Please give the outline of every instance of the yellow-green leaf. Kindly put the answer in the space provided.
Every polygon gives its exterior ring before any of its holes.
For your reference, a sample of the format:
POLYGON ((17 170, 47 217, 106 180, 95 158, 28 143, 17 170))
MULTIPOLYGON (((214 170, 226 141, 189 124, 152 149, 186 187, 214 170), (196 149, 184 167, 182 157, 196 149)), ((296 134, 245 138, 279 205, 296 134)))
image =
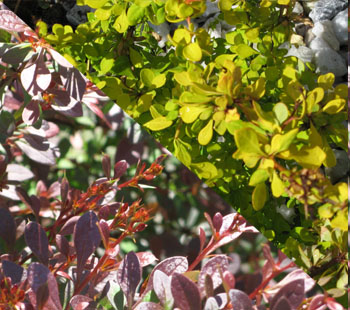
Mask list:
POLYGON ((344 99, 336 99, 329 101, 323 108, 322 110, 327 113, 330 114, 335 114, 340 112, 344 109, 346 102, 346 100, 344 99))
POLYGON ((331 218, 334 214, 333 210, 332 209, 332 205, 330 204, 324 204, 318 208, 318 213, 321 218, 331 218))
POLYGON ((249 154, 254 154, 263 156, 264 154, 259 145, 259 142, 258 137, 256 133, 253 129, 249 128, 241 128, 243 129, 236 130, 234 133, 235 141, 237 146, 240 151, 241 152, 249 154))
POLYGON ((144 124, 145 127, 153 131, 157 131, 162 130, 171 126, 172 125, 172 121, 167 119, 166 117, 158 117, 144 124))
POLYGON ((269 175, 267 171, 264 169, 257 169, 251 176, 249 182, 249 186, 255 186, 260 183, 264 182, 268 179, 269 175))
POLYGON ((191 106, 187 105, 188 106, 182 106, 184 107, 180 108, 179 112, 182 119, 185 123, 193 123, 198 117, 205 109, 205 106, 204 108, 202 107, 191 106))
POLYGON ((331 226, 334 228, 338 228, 344 231, 347 231, 348 229, 348 218, 345 211, 339 211, 335 217, 331 222, 331 226))
POLYGON ((123 11, 121 15, 119 15, 117 19, 115 21, 113 26, 119 33, 123 33, 128 29, 129 25, 128 19, 125 11, 123 11))
POLYGON ((265 183, 259 183, 255 188, 252 195, 252 203, 254 210, 258 211, 262 209, 264 206, 266 202, 268 193, 267 190, 265 183))
POLYGON ((214 178, 218 175, 218 171, 216 167, 212 163, 208 162, 202 162, 200 163, 192 163, 191 165, 191 169, 193 169, 196 174, 200 177, 205 179, 209 179, 214 178))
POLYGON ((204 128, 199 132, 198 136, 198 140, 199 144, 203 145, 207 145, 211 140, 213 135, 213 120, 210 120, 204 128))
POLYGON ((279 0, 276 2, 280 5, 289 5, 290 1, 291 0, 279 0))
POLYGON ((276 171, 274 171, 272 179, 271 187, 272 193, 274 197, 280 197, 285 191, 285 187, 283 182, 278 176, 276 171))
POLYGON ((325 91, 329 90, 333 86, 335 78, 334 74, 332 73, 328 73, 324 75, 320 75, 318 78, 318 82, 319 86, 323 88, 325 91))
POLYGON ((240 44, 236 47, 236 51, 239 56, 244 59, 249 57, 255 54, 258 54, 258 52, 248 45, 246 44, 240 44))
POLYGON ((287 106, 284 103, 280 102, 276 104, 275 105, 273 108, 274 113, 280 125, 281 124, 288 118, 289 114, 287 106))
POLYGON ((107 3, 108 0, 85 0, 85 5, 87 5, 91 7, 92 8, 97 9, 103 6, 107 3))
POLYGON ((297 128, 290 131, 283 135, 279 134, 274 135, 271 141, 271 147, 270 154, 272 154, 282 152, 288 149, 290 145, 293 141, 297 134, 299 130, 297 128))
POLYGON ((202 57, 202 51, 198 43, 190 43, 184 47, 183 52, 184 57, 189 60, 192 61, 197 62, 195 61, 200 61, 202 57))

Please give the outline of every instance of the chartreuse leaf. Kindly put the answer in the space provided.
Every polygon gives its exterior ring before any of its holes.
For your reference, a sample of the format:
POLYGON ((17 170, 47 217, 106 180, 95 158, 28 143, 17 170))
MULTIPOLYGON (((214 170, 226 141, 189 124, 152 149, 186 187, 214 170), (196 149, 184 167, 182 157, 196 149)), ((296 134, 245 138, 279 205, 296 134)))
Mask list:
POLYGON ((340 112, 345 109, 346 100, 344 99, 335 99, 330 101, 323 107, 323 109, 322 110, 327 113, 330 114, 336 114, 340 112))
POLYGON ((139 6, 134 3, 135 4, 132 4, 128 10, 127 14, 127 18, 130 25, 133 26, 139 23, 142 19, 144 15, 145 10, 144 8, 139 6))
POLYGON ((320 75, 318 78, 318 82, 319 86, 323 88, 326 91, 332 88, 332 87, 334 83, 335 77, 333 73, 328 73, 324 75, 320 75))
POLYGON ((293 143, 290 148, 291 152, 290 151, 291 158, 295 159, 299 164, 305 168, 317 168, 321 166, 321 165, 324 161, 326 157, 326 155, 324 151, 318 146, 309 147, 305 146, 303 147, 299 150, 298 151, 293 143))
POLYGON ((260 183, 264 182, 268 179, 269 175, 267 171, 264 169, 258 169, 252 174, 251 178, 250 176, 249 186, 255 186, 260 183))
POLYGON ((127 30, 129 26, 129 22, 125 11, 123 11, 117 18, 114 23, 113 27, 115 28, 117 32, 122 33, 123 33, 127 30))
POLYGON ((196 43, 191 43, 185 46, 183 50, 183 56, 188 60, 196 62, 201 60, 202 56, 202 51, 198 43, 194 42, 196 43))
POLYGON ((185 72, 176 72, 174 75, 175 80, 180 84, 184 86, 188 86, 192 84, 193 83, 187 71, 183 71, 185 72))
POLYGON ((258 100, 264 96, 265 92, 265 88, 266 82, 264 78, 259 78, 255 83, 245 88, 245 93, 249 96, 250 96, 256 100, 258 100))
POLYGON ((92 8, 97 9, 105 5, 108 1, 109 0, 85 0, 85 4, 91 7, 92 8))
POLYGON ((165 117, 158 117, 144 124, 145 127, 153 131, 157 131, 165 129, 171 126, 173 122, 165 117))
POLYGON ((246 44, 239 44, 236 48, 236 52, 240 57, 244 59, 249 57, 255 54, 258 54, 258 52, 248 45, 246 44))
POLYGON ((187 166, 189 166, 191 163, 191 156, 189 152, 189 148, 180 140, 179 139, 175 139, 174 142, 174 154, 181 162, 187 166))
POLYGON ((185 124, 186 123, 193 123, 206 108, 205 106, 197 106, 187 105, 180 108, 179 112, 181 117, 185 124))
POLYGON ((338 228, 344 231, 347 231, 348 229, 348 219, 347 212, 344 210, 340 210, 342 211, 338 211, 336 216, 335 216, 333 220, 331 220, 331 226, 334 228, 338 228))
POLYGON ((151 69, 145 68, 146 69, 142 69, 140 73, 140 79, 143 84, 147 87, 152 87, 153 84, 152 83, 155 75, 151 69))
POLYGON ((276 106, 273 107, 273 111, 280 125, 281 124, 288 118, 289 114, 287 106, 284 103, 280 102, 274 105, 276 106))
POLYGON ((264 182, 259 184, 258 183, 254 190, 252 196, 252 203, 254 210, 258 211, 262 209, 264 206, 266 202, 268 195, 266 184, 264 182))
POLYGON ((213 135, 213 122, 215 122, 211 119, 203 129, 199 132, 198 136, 198 140, 199 144, 203 145, 207 145, 211 140, 213 135))
POLYGON ((317 111, 317 109, 316 106, 321 102, 324 97, 324 92, 323 88, 319 87, 317 87, 308 93, 306 100, 307 109, 307 113, 310 114, 317 111), (315 108, 316 110, 314 110, 315 108))
POLYGON ((321 218, 327 218, 325 219, 331 218, 334 214, 333 210, 332 209, 332 205, 328 203, 323 205, 318 208, 318 213, 321 218))
POLYGON ((192 163, 191 165, 191 169, 193 169, 198 176, 202 178, 207 179, 215 178, 218 174, 217 168, 212 163, 208 162, 202 162, 200 163, 192 163))
POLYGON ((272 193, 274 197, 280 197, 285 191, 285 187, 283 182, 279 177, 276 171, 274 171, 273 174, 271 185, 271 187, 272 193))
POLYGON ((272 154, 282 152, 288 149, 290 145, 293 141, 297 134, 299 130, 298 128, 291 130, 284 134, 283 135, 279 134, 274 135, 271 141, 271 145, 270 154, 272 154))
POLYGON ((277 0, 277 3, 280 5, 289 5, 289 4, 291 0, 277 0))

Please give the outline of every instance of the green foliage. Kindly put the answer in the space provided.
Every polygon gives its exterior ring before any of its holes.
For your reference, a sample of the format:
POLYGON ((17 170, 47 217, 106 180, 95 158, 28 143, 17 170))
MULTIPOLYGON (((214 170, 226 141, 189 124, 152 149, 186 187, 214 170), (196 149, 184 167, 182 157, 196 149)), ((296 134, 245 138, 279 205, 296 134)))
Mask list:
POLYGON ((287 51, 279 46, 292 38, 294 0, 246 0, 219 0, 220 20, 235 26, 235 30, 227 33, 225 39, 215 39, 203 28, 195 28, 191 20, 201 15, 206 9, 205 1, 157 0, 102 1, 80 0, 78 4, 96 8, 95 13, 89 14, 87 23, 79 25, 74 32, 69 26, 54 25, 52 34, 44 36, 58 51, 74 60, 74 64, 130 115, 147 128, 167 148, 227 201, 287 254, 291 256, 335 296, 345 295, 345 286, 342 279, 347 271, 347 246, 345 240, 347 228, 347 183, 332 184, 322 172, 324 168, 335 166, 336 159, 332 149, 337 148, 347 150, 347 131, 343 124, 347 117, 346 109, 347 85, 334 86, 334 77, 331 73, 319 76, 314 72, 312 64, 303 62, 295 57, 284 57, 287 51), (158 44, 159 36, 151 28, 166 21, 173 23, 186 20, 188 25, 180 25, 170 34, 164 50, 158 44), (284 217, 276 208, 282 205, 294 210, 294 217, 284 217))

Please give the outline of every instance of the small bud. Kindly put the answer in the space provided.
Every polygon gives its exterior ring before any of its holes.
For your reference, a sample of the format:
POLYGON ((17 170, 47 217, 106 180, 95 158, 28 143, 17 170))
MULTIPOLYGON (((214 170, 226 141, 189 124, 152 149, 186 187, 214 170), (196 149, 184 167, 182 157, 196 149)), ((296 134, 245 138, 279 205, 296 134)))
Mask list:
POLYGON ((215 214, 213 218, 213 225, 216 231, 216 232, 220 231, 221 225, 222 227, 223 219, 222 215, 219 212, 215 214))
POLYGON ((116 163, 114 167, 114 179, 119 179, 126 171, 128 167, 128 165, 126 161, 125 160, 121 160, 116 163))

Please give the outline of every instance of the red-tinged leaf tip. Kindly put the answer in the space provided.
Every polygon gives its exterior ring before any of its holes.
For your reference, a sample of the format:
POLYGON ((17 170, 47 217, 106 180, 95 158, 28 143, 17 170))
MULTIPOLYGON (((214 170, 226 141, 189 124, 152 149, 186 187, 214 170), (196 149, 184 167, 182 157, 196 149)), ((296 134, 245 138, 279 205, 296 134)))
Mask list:
POLYGON ((236 289, 232 289, 229 291, 229 295, 231 302, 232 305, 235 310, 253 310, 252 303, 252 302, 248 296, 247 294, 242 291, 236 289))
POLYGON ((174 298, 174 305, 182 310, 201 310, 201 301, 200 292, 196 284, 189 279, 183 275, 178 273, 173 273, 171 281, 171 291, 174 298))
POLYGON ((96 308, 96 304, 93 300, 93 299, 87 296, 81 295, 76 295, 72 297, 70 301, 70 304, 73 310, 95 310, 96 308))
POLYGON ((97 223, 104 246, 106 250, 109 248, 109 241, 110 231, 108 223, 104 220, 103 219, 98 222, 97 223))
POLYGON ((158 259, 150 252, 138 252, 136 254, 138 258, 142 268, 147 266, 157 261, 158 259))
POLYGON ((26 243, 33 253, 39 260, 41 262, 45 265, 48 265, 49 250, 48 248, 49 244, 48 239, 44 230, 41 226, 41 225, 35 222, 31 222, 26 225, 24 235, 26 243))

